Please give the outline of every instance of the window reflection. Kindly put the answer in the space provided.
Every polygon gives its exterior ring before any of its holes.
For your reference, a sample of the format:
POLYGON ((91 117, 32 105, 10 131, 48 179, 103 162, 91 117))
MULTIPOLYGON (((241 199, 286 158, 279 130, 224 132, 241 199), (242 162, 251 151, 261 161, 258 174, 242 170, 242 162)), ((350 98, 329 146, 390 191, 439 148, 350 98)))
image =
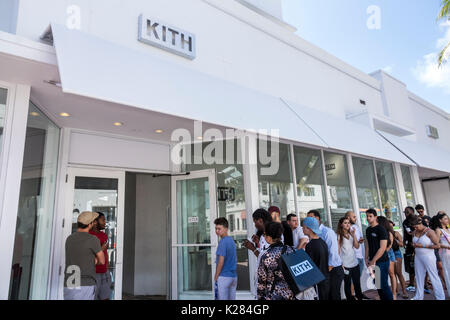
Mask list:
POLYGON ((331 215, 331 222, 333 230, 337 230, 337 225, 340 219, 344 216, 347 211, 352 210, 352 204, 346 157, 345 155, 326 152, 324 152, 325 167, 328 190, 328 204, 331 215))
POLYGON ((294 146, 294 155, 297 190, 297 206, 299 213, 300 219, 306 218, 307 212, 313 209, 323 213, 322 216, 322 222, 329 226, 328 215, 326 212, 324 204, 325 202, 325 190, 323 180, 323 173, 321 156, 321 152, 318 150, 314 150, 296 146, 294 146))
POLYGON ((416 202, 412 184, 411 172, 410 167, 402 165, 401 164, 401 169, 404 188, 406 198, 408 206, 415 207, 416 202))

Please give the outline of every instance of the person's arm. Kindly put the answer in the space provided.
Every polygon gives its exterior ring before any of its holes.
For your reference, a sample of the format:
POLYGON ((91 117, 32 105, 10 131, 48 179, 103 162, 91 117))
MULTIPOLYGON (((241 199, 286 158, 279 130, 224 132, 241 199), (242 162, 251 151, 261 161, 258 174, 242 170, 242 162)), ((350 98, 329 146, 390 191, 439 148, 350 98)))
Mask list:
POLYGON ((352 228, 354 229, 350 229, 350 231, 353 241, 353 246, 355 249, 359 249, 360 245, 356 235, 356 229, 352 228))
POLYGON ((224 256, 221 256, 220 254, 218 261, 216 269, 216 271, 214 279, 215 283, 217 281, 220 274, 223 268, 224 264, 224 256))
POLYGON ((396 235, 396 240, 398 244, 400 247, 404 247, 403 239, 400 233, 396 231, 395 233, 396 235))
POLYGON ((328 234, 326 238, 327 240, 327 244, 329 248, 329 271, 330 271, 334 268, 332 265, 332 261, 334 261, 338 259, 340 259, 338 252, 338 248, 337 237, 335 233, 330 229, 328 229, 328 234))
POLYGON ((254 244, 249 241, 250 240, 245 239, 243 243, 243 246, 249 250, 251 250, 254 254, 257 258, 258 257, 260 252, 259 251, 254 244))
POLYGON ((371 261, 369 261, 369 265, 375 265, 379 258, 386 252, 387 244, 387 240, 380 240, 380 247, 379 249, 371 261))
POLYGON ((298 250, 301 249, 305 250, 306 244, 308 243, 308 239, 306 236, 305 238, 301 238, 299 239, 299 243, 296 249, 298 250))
POLYGON ((433 243, 433 245, 427 247, 427 248, 432 249, 440 249, 440 240, 435 231, 430 229, 427 234, 427 235, 433 243))
POLYGON ((105 263, 105 257, 103 251, 102 250, 98 252, 97 252, 95 256, 97 262, 95 263, 98 265, 104 265, 105 263))
POLYGON ((369 247, 367 239, 364 241, 366 242, 364 248, 365 246, 365 262, 367 267, 369 267, 369 247))
POLYGON ((388 233, 389 236, 390 244, 386 249, 386 251, 389 251, 392 247, 394 239, 394 238, 391 232, 388 233))
POLYGON ((337 238, 338 248, 338 252, 340 255, 341 251, 341 245, 340 238, 339 234, 337 238))

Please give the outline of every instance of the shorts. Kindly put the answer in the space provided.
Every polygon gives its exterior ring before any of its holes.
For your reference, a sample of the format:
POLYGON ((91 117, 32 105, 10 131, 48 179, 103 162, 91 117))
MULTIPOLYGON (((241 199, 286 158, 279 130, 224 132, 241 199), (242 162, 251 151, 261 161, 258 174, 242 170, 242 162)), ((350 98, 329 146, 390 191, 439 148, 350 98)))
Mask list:
POLYGON ((398 251, 394 251, 395 257, 397 259, 402 259, 403 257, 401 250, 396 250, 398 251))
POLYGON ((436 262, 441 262, 440 254, 439 253, 439 249, 436 249, 434 250, 436 258, 436 262))
POLYGON ((96 286, 96 300, 103 300, 110 299, 111 291, 111 280, 109 272, 108 271, 104 273, 97 273, 96 276, 97 285, 96 286))
POLYGON ((396 259, 395 254, 392 248, 388 251, 388 255, 390 262, 396 262, 396 259))

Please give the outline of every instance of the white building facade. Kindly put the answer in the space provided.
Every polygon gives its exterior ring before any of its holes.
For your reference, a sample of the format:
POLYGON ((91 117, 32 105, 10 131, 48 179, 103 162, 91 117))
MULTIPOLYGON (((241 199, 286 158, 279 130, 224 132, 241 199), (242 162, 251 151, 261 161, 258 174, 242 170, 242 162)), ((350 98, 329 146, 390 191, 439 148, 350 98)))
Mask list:
POLYGON ((357 211, 359 225, 364 231, 367 226, 364 210, 375 208, 400 226, 404 207, 422 203, 431 217, 440 210, 450 212, 450 114, 409 92, 405 84, 382 71, 368 75, 298 37, 294 28, 282 20, 281 1, 253 0, 137 0, 133 1, 105 0, 7 0, 0 3, 0 236, 2 261, 0 265, 0 299, 62 299, 65 239, 73 230, 78 213, 87 210, 102 211, 107 219, 109 270, 113 279, 112 299, 134 296, 155 296, 172 299, 212 299, 217 238, 214 232, 214 218, 221 216, 230 220, 230 236, 236 240, 238 260, 238 299, 252 299, 255 292, 256 259, 240 243, 255 233, 251 215, 258 207, 279 206, 283 217, 292 212, 303 218, 310 209, 320 210, 325 223, 335 228, 339 219, 349 210, 357 211), (183 156, 203 151, 203 160, 193 163, 172 161, 178 150, 172 135, 177 129, 192 138, 184 145, 183 156), (277 171, 267 175, 262 172, 272 165, 260 151, 266 143, 257 130, 265 130, 271 139, 279 136, 280 141, 271 143, 277 155, 277 171), (222 152, 210 153, 208 141, 224 141, 222 152))

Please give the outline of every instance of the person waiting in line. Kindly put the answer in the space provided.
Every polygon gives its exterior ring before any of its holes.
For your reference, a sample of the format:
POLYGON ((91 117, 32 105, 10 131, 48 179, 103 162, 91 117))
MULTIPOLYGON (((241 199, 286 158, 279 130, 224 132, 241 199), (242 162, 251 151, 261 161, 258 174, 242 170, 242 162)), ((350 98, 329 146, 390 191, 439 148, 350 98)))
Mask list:
MULTIPOLYGON (((272 221, 282 224, 283 228, 283 233, 281 237, 281 240, 284 244, 285 242, 285 238, 284 236, 287 232, 288 234, 287 235, 288 237, 292 237, 292 235, 293 234, 289 233, 289 228, 286 228, 286 222, 281 220, 281 212, 278 206, 270 206, 268 209, 268 213, 269 213, 272 219, 272 221)), ((288 245, 291 245, 292 241, 291 242, 289 238, 289 242, 288 245)))
POLYGON ((338 242, 339 253, 345 270, 344 285, 346 298, 349 302, 355 300, 352 294, 351 287, 352 281, 353 283, 356 297, 359 301, 364 299, 361 288, 360 279, 361 275, 359 266, 354 249, 358 249, 360 245, 357 237, 355 229, 351 229, 351 224, 348 218, 343 217, 339 220, 337 228, 338 242))
POLYGON ((65 246, 65 263, 66 261, 64 284, 64 300, 94 300, 96 287, 96 271, 95 267, 97 264, 102 265, 106 262, 103 251, 99 241, 95 236, 88 234, 93 227, 94 221, 98 216, 98 214, 90 211, 84 211, 77 217, 77 231, 73 233, 66 239, 65 246), (76 279, 78 274, 80 275, 80 279, 76 279))
MULTIPOLYGON (((395 233, 389 221, 386 217, 382 216, 378 216, 377 219, 378 224, 384 228, 388 233, 389 237, 386 250, 388 255, 389 261, 389 268, 388 270, 391 283, 391 290, 393 294, 393 300, 397 300, 397 293, 396 295, 398 285, 397 284, 397 280, 395 272, 395 266, 396 260, 394 250, 394 245, 396 245, 395 238, 395 233)), ((398 249, 398 246, 395 248, 398 249)))
MULTIPOLYGON (((308 240, 308 236, 304 235, 302 227, 299 227, 298 219, 296 215, 294 214, 289 214, 287 217, 287 223, 292 233, 293 240, 292 245, 295 249, 299 250, 300 249, 304 249, 308 240)), ((285 243, 287 245, 289 245, 286 240, 285 243)), ((285 238, 286 239, 286 235, 285 238)))
POLYGON ((369 226, 366 230, 366 235, 365 258, 366 265, 369 269, 373 269, 375 265, 378 266, 380 273, 380 288, 377 289, 381 300, 393 300, 393 295, 388 283, 389 273, 389 258, 386 249, 388 245, 389 236, 387 231, 377 223, 377 211, 371 208, 366 211, 366 215, 369 226))
POLYGON ((424 296, 424 287, 425 275, 428 273, 433 287, 434 295, 437 300, 445 300, 445 296, 442 284, 439 278, 436 263, 436 257, 433 249, 440 248, 439 239, 434 231, 424 225, 422 219, 419 217, 415 217, 411 223, 415 228, 413 240, 413 245, 415 248, 415 256, 414 260, 415 264, 415 276, 417 285, 415 296, 410 300, 423 300, 424 296))
MULTIPOLYGON (((402 292, 402 298, 404 299, 408 299, 408 295, 406 291, 406 282, 403 275, 402 268, 402 263, 403 257, 400 248, 404 246, 403 241, 401 234, 397 231, 394 231, 394 242, 392 248, 393 248, 396 261, 395 262, 395 274, 400 284, 402 292)), ((389 220, 389 222, 392 228, 394 228, 395 224, 393 221, 389 220)))
POLYGON ((351 210, 347 211, 344 217, 348 219, 351 225, 351 229, 355 231, 355 236, 358 241, 359 245, 360 245, 359 248, 354 248, 355 253, 360 269, 360 273, 362 274, 364 270, 364 259, 363 248, 364 238, 358 225, 357 224, 357 218, 355 213, 351 210))
POLYGON ((289 287, 280 268, 279 259, 280 261, 283 248, 286 248, 287 255, 295 250, 288 246, 285 247, 281 241, 281 236, 283 232, 283 228, 281 224, 273 221, 267 223, 265 226, 264 237, 269 246, 266 252, 262 255, 260 263, 257 270, 257 296, 258 300, 295 300, 295 296, 293 292, 289 287))
POLYGON ((329 262, 330 282, 330 300, 341 300, 341 286, 344 279, 344 271, 342 265, 342 261, 339 255, 338 248, 337 239, 337 235, 332 229, 325 226, 321 223, 321 218, 320 213, 316 210, 310 210, 306 216, 316 218, 319 224, 319 228, 321 231, 320 237, 326 242, 328 247, 329 257, 328 264, 329 262))
MULTIPOLYGON (((419 216, 422 220, 422 224, 427 227, 431 227, 430 226, 431 217, 425 214, 425 209, 423 205, 419 204, 415 205, 415 209, 419 215, 419 216)), ((431 292, 429 288, 429 282, 428 273, 425 278, 424 287, 424 291, 426 294, 430 294, 431 292)), ((439 265, 440 259, 439 255, 438 250, 435 250, 435 254, 437 261, 437 265, 439 265)))
POLYGON ((236 300, 237 276, 236 270, 237 268, 236 246, 232 237, 228 236, 228 222, 226 218, 221 217, 214 220, 216 234, 220 239, 216 252, 216 272, 213 280, 217 283, 217 300, 236 300))
POLYGON ((405 208, 404 213, 406 217, 402 224, 403 229, 404 241, 405 252, 404 257, 404 264, 405 270, 409 275, 409 284, 406 290, 413 292, 415 291, 415 281, 414 258, 414 248, 412 240, 413 238, 413 234, 414 228, 411 224, 412 219, 415 217, 415 212, 413 207, 409 206, 405 208))
POLYGON ((432 228, 436 233, 437 236, 440 240, 440 245, 439 254, 441 258, 442 267, 443 271, 443 276, 444 280, 443 283, 446 287, 447 293, 450 297, 450 240, 449 219, 448 215, 444 212, 440 211, 437 215, 432 218, 430 223, 432 228))
POLYGON ((325 241, 320 238, 322 231, 320 230, 318 220, 312 217, 307 217, 303 222, 303 227, 302 225, 303 232, 308 238, 309 240, 306 245, 304 251, 309 255, 311 259, 323 274, 325 278, 324 280, 317 284, 317 292, 319 300, 329 300, 330 296, 330 284, 329 265, 328 261, 329 257, 328 247, 325 241))
POLYGON ((108 245, 108 237, 104 231, 106 227, 106 220, 104 214, 100 212, 97 212, 98 216, 94 221, 93 229, 89 233, 95 236, 99 239, 105 258, 105 263, 96 265, 96 300, 109 300, 111 293, 111 279, 110 275, 108 271, 108 255, 107 251, 108 245))

